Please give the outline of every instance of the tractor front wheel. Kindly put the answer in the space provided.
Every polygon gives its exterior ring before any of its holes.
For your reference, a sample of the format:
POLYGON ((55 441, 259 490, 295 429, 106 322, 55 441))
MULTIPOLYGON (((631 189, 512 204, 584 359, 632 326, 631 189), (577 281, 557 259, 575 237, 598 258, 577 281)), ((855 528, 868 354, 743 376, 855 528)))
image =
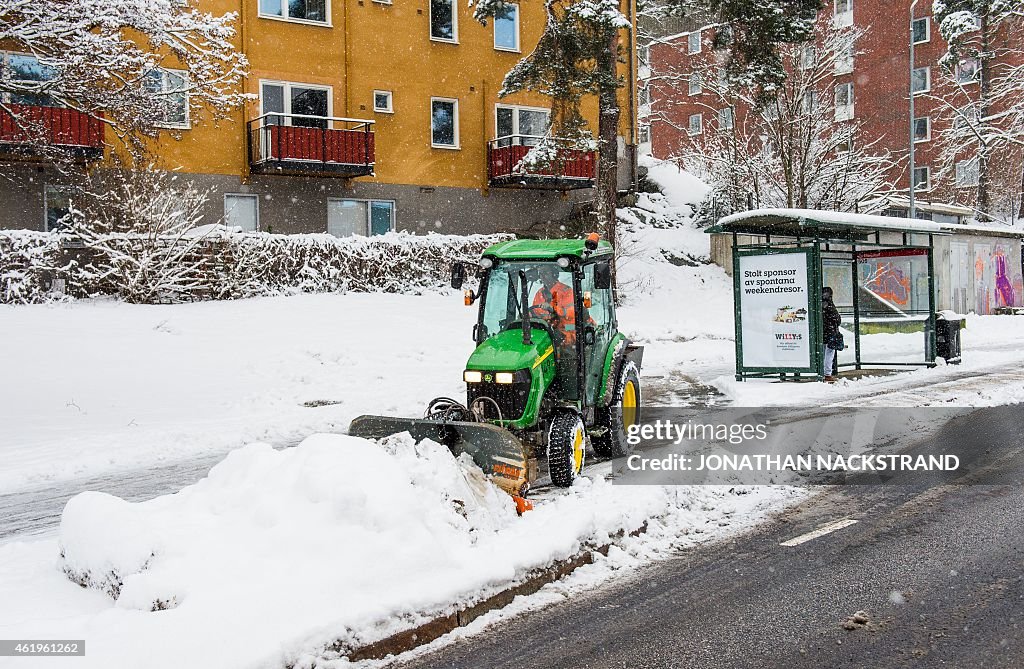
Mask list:
POLYGON ((641 390, 638 367, 632 362, 626 362, 620 371, 610 407, 598 410, 598 424, 607 429, 602 436, 593 438, 594 452, 603 457, 620 457, 628 454, 631 448, 627 441, 627 432, 630 426, 639 421, 641 390))
POLYGON ((550 476, 553 484, 559 487, 569 487, 580 475, 584 464, 587 444, 587 432, 583 421, 579 414, 571 411, 560 411, 553 417, 548 430, 547 458, 550 476))

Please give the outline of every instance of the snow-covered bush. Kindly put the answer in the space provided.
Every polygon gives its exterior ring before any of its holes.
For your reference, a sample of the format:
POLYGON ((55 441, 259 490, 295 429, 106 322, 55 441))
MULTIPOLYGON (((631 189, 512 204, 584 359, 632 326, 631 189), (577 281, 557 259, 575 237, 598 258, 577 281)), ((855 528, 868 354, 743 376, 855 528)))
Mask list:
POLYGON ((107 233, 96 247, 83 246, 82 239, 71 232, 47 233, 24 231, 0 231, 0 303, 22 304, 48 301, 60 295, 50 291, 52 278, 63 279, 67 293, 73 296, 113 295, 139 302, 227 299, 306 292, 373 291, 417 293, 445 286, 453 261, 475 262, 484 248, 511 235, 416 235, 398 232, 380 236, 339 238, 324 234, 286 235, 263 233, 244 233, 220 226, 206 226, 169 237, 126 233, 107 233), (154 266, 144 270, 142 260, 154 266))

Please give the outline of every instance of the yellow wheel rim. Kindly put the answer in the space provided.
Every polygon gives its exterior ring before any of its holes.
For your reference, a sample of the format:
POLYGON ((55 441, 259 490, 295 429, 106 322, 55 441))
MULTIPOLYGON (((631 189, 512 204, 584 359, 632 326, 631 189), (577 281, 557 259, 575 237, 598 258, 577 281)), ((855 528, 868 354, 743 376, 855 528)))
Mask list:
POLYGON ((583 465, 584 451, 584 434, 582 428, 577 428, 574 438, 573 447, 573 456, 574 472, 578 474, 581 470, 583 465))
POLYGON ((622 404, 622 414, 623 426, 627 428, 636 423, 637 405, 637 389, 634 381, 628 381, 623 389, 622 404))

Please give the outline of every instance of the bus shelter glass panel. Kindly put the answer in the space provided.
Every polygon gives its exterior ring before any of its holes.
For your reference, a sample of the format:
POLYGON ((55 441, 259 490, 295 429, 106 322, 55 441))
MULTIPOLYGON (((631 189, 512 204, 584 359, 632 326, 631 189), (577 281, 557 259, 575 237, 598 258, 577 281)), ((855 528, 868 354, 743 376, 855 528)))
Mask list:
POLYGON ((929 266, 927 249, 904 248, 856 253, 857 289, 857 321, 859 329, 860 361, 867 365, 873 363, 918 364, 926 362, 932 309, 929 287, 929 266))

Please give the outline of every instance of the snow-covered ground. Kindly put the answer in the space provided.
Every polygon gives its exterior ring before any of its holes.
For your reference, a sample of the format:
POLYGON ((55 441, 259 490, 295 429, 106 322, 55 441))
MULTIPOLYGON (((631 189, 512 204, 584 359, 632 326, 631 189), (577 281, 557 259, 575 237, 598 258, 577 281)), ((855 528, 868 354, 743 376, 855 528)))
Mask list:
MULTIPOLYGON (((496 493, 472 464, 458 461, 443 448, 395 439, 386 449, 342 434, 353 417, 365 413, 419 416, 429 398, 464 394, 460 371, 472 348, 470 333, 475 313, 456 295, 330 294, 167 306, 136 306, 106 300, 0 309, 0 412, 0 494, 111 472, 124 472, 233 451, 206 478, 176 494, 134 504, 98 492, 77 496, 66 507, 59 534, 0 543, 0 638, 86 638, 89 650, 76 667, 320 667, 335 665, 323 648, 334 641, 358 646, 482 597, 535 569, 653 519, 645 537, 625 540, 567 586, 581 588, 681 547, 743 530, 806 493, 787 488, 620 486, 607 482, 605 462, 571 490, 539 498, 536 509, 517 519, 508 497, 496 493)), ((688 203, 698 198, 700 185, 663 168, 652 172, 668 195, 642 195, 637 209, 624 210, 621 329, 646 346, 643 375, 647 403, 731 402, 740 406, 906 403, 989 404, 1024 400, 1020 318, 970 317, 963 338, 965 364, 830 384, 735 383, 731 281, 720 268, 706 265, 708 237, 687 225, 688 203)), ((877 335, 878 346, 912 355, 920 335, 877 335)), ((552 597, 551 587, 519 608, 552 597)), ((49 666, 35 657, 24 666, 49 666)))

